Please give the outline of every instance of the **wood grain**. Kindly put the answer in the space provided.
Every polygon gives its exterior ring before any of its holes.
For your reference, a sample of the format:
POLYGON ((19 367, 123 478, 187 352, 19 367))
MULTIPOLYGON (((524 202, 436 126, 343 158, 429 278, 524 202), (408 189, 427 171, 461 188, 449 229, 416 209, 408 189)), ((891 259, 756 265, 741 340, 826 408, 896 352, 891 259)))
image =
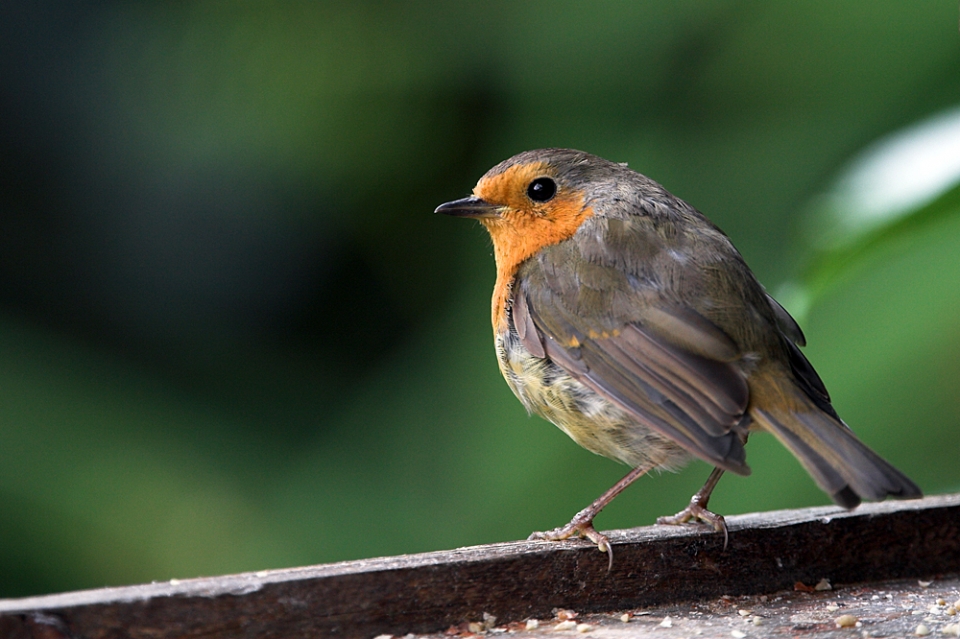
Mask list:
POLYGON ((724 551, 722 537, 698 528, 656 526, 608 532, 616 556, 612 571, 607 571, 607 557, 587 542, 514 542, 300 568, 84 591, 0 601, 0 637, 59 637, 155 639, 178 638, 276 637, 286 639, 324 637, 372 637, 382 633, 435 632, 453 624, 481 619, 484 611, 504 621, 549 616, 554 608, 570 608, 588 613, 734 595, 761 594, 792 588, 795 582, 815 583, 824 577, 839 585, 909 577, 922 578, 960 572, 960 497, 960 493, 910 501, 867 504, 851 512, 831 507, 728 516, 729 546, 724 551))

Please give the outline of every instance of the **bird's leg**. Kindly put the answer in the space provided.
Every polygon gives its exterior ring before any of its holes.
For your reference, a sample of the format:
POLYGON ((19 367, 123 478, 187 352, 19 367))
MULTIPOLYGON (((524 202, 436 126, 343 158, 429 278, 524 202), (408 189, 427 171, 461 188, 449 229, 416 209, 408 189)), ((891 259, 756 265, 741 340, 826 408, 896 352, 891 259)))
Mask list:
POLYGON ((586 538, 594 542, 600 551, 608 553, 610 567, 612 567, 613 557, 612 550, 608 538, 593 527, 593 519, 619 494, 634 481, 651 469, 652 465, 635 468, 587 507, 576 514, 572 520, 564 526, 548 531, 532 533, 527 539, 532 540, 538 540, 559 541, 567 539, 575 535, 586 538))
POLYGON ((718 532, 722 532, 724 536, 724 550, 726 549, 728 540, 728 532, 723 516, 707 510, 708 502, 712 493, 724 471, 720 468, 714 468, 702 488, 692 497, 689 505, 674 516, 666 516, 657 518, 657 524, 678 525, 684 524, 692 520, 699 520, 710 525, 718 532))

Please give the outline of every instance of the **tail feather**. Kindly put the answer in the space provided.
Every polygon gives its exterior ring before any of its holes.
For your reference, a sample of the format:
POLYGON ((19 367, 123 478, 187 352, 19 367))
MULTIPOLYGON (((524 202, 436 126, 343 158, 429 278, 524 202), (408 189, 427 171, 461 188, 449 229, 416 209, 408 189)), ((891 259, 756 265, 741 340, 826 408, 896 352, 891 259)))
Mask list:
POLYGON ((843 507, 852 508, 860 503, 861 498, 878 501, 890 496, 905 498, 922 497, 921 491, 912 481, 861 442, 843 422, 824 412, 804 397, 807 410, 798 411, 753 409, 752 413, 757 423, 773 434, 795 455, 821 488, 843 507))
POLYGON ((821 456, 790 430, 782 426, 780 422, 764 411, 757 411, 756 417, 757 421, 778 438, 784 446, 794 454, 822 490, 831 496, 834 501, 845 508, 852 509, 861 503, 861 499, 858 494, 850 489, 847 480, 839 473, 821 456))

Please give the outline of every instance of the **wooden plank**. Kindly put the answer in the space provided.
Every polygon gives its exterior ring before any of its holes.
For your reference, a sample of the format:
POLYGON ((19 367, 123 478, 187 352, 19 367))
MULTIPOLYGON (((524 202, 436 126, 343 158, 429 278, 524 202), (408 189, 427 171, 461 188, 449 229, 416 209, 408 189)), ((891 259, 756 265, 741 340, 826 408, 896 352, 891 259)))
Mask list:
POLYGON ((418 639, 477 639, 476 629, 487 629, 490 635, 521 631, 523 639, 551 639, 575 637, 613 639, 661 639, 779 637, 794 639, 851 639, 863 637, 920 637, 930 635, 939 638, 960 636, 960 576, 931 580, 904 579, 834 587, 825 580, 796 589, 761 595, 725 596, 698 601, 666 604, 638 609, 621 609, 610 612, 584 614, 564 609, 551 619, 509 621, 505 623, 487 618, 487 623, 464 624, 441 633, 415 635, 418 639))
POLYGON ((71 635, 92 639, 128 637, 132 639, 262 637, 290 639, 325 636, 362 637, 436 631, 461 622, 481 619, 484 612, 505 620, 550 617, 555 607, 595 612, 711 598, 774 592, 826 578, 837 584, 960 572, 960 493, 913 501, 866 504, 852 512, 830 507, 729 516, 729 546, 724 550, 721 536, 698 528, 656 526, 608 532, 616 554, 612 571, 607 571, 607 557, 587 542, 515 542, 301 568, 93 590, 0 601, 0 637, 18 637, 71 635))

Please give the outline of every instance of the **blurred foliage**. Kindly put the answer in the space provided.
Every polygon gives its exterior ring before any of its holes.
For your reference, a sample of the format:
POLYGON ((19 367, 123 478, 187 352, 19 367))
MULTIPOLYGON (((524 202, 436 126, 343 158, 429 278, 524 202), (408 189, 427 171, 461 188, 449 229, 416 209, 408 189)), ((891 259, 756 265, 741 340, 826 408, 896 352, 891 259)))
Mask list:
POLYGON ((932 227, 936 228, 960 216, 960 180, 958 184, 928 204, 921 206, 890 222, 857 234, 851 234, 841 245, 814 253, 803 277, 803 286, 805 305, 821 298, 833 287, 841 284, 848 279, 856 277, 860 270, 868 268, 871 261, 881 259, 891 246, 910 242, 915 234, 923 233, 932 227))
MULTIPOLYGON (((811 304, 804 311, 809 355, 831 389, 838 410, 869 444, 931 492, 960 489, 956 424, 960 411, 960 220, 955 189, 829 252, 805 234, 812 208, 848 161, 877 138, 960 103, 957 9, 954 1, 771 2, 720 0, 452 4, 424 0, 407 2, 6 3, 0 13, 0 304, 0 597, 402 553, 513 539, 564 523, 627 470, 581 450, 550 424, 526 416, 497 373, 488 322, 493 263, 483 229, 430 214, 438 203, 466 194, 485 169, 522 149, 566 145, 629 163, 701 209, 726 230, 771 291, 792 278, 811 304)), ((750 440, 751 478, 725 477, 711 505, 723 513, 828 503, 799 465, 770 437, 750 440)), ((644 478, 598 518, 600 528, 636 526, 680 509, 708 474, 704 463, 676 475, 644 478)))

